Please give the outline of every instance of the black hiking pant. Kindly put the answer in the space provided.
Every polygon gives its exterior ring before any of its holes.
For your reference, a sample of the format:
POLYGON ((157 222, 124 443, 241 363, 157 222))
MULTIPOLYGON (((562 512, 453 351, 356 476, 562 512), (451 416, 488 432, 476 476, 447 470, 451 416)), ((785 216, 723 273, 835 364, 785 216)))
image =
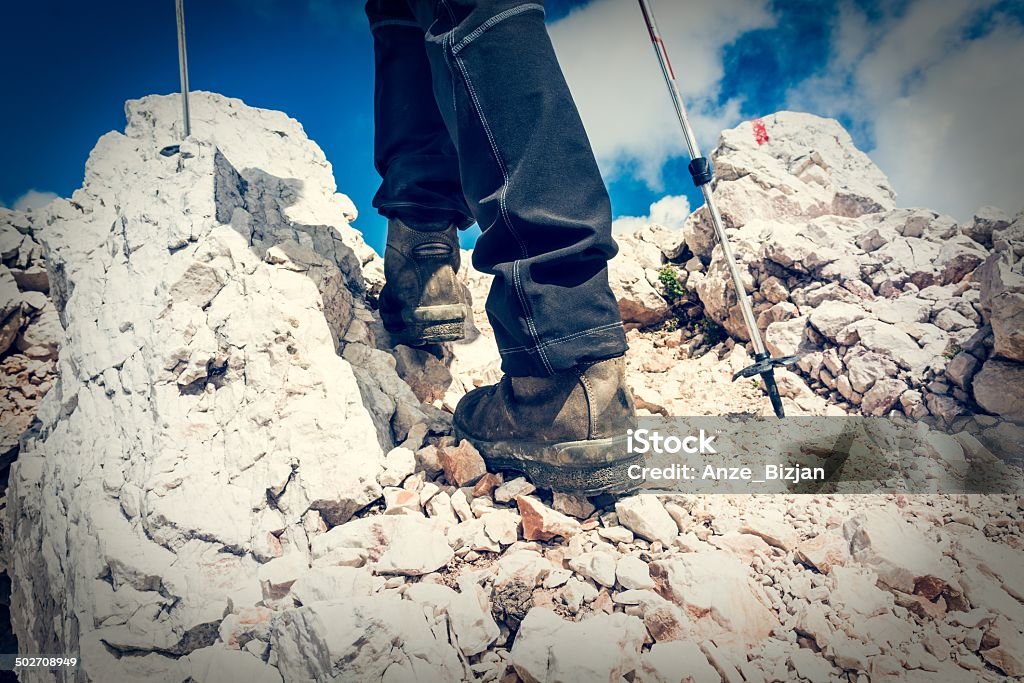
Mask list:
POLYGON ((490 0, 368 0, 366 8, 375 44, 375 163, 383 182, 372 203, 383 216, 400 218, 409 225, 450 221, 465 229, 475 220, 482 230, 473 253, 473 266, 495 277, 485 306, 502 356, 502 370, 511 375, 545 376, 583 363, 622 355, 627 348, 617 303, 608 285, 607 262, 618 250, 611 236, 610 201, 587 137, 546 31, 543 3, 490 0))

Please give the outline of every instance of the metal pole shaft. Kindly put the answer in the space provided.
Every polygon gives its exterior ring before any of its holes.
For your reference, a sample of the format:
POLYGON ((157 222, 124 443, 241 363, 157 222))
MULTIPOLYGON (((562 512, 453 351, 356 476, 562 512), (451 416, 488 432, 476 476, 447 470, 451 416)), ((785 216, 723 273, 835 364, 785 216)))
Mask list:
POLYGON ((184 17, 183 0, 175 0, 176 8, 177 35, 182 102, 184 137, 189 137, 191 132, 189 103, 188 96, 189 89, 184 17))
MULTIPOLYGON (((700 186, 702 191, 715 233, 731 276, 738 301, 755 353, 760 355, 767 353, 753 314, 753 310, 722 223, 709 183, 700 186)), ((639 0, 653 46, 681 126, 690 157, 696 159, 702 156, 688 118, 685 107, 665 46, 658 29, 648 0, 639 0)))

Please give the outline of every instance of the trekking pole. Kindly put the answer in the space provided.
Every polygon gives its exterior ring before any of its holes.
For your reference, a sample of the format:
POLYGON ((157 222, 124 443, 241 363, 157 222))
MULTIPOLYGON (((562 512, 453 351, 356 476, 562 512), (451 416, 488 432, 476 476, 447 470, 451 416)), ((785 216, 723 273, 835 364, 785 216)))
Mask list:
POLYGON ((731 276, 740 309, 754 349, 754 364, 734 374, 733 380, 760 374, 776 415, 784 418, 784 410, 774 374, 775 367, 793 364, 797 360, 796 356, 772 358, 766 349, 758 328, 750 300, 747 294, 711 190, 713 171, 709 161, 701 154, 687 116, 686 111, 664 43, 659 32, 648 0, 638 0, 640 7, 681 127, 691 160, 688 166, 694 184, 702 191, 715 233, 731 276))
POLYGON ((188 93, 189 89, 184 17, 183 0, 175 0, 176 10, 177 35, 182 102, 184 133, 184 138, 189 137, 191 132, 188 93))

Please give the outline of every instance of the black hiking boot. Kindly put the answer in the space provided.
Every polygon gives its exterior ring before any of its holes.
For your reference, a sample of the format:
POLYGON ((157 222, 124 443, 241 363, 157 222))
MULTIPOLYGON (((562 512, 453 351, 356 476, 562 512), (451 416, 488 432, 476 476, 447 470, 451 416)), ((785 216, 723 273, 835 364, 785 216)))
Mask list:
POLYGON ((465 323, 468 313, 462 286, 455 277, 461 263, 457 229, 453 226, 441 231, 416 231, 398 219, 390 219, 388 225, 388 232, 384 259, 385 283, 379 298, 379 310, 384 327, 392 336, 395 342, 412 346, 461 340, 465 335, 465 323))
POLYGON ((503 376, 499 383, 475 389, 462 398, 455 411, 453 422, 456 440, 467 439, 479 450, 490 470, 513 470, 526 475, 536 486, 560 492, 593 495, 604 493, 625 493, 639 488, 639 481, 627 476, 630 465, 643 465, 643 456, 628 454, 627 430, 635 427, 636 419, 633 398, 625 383, 625 364, 623 356, 582 366, 544 378, 503 376))

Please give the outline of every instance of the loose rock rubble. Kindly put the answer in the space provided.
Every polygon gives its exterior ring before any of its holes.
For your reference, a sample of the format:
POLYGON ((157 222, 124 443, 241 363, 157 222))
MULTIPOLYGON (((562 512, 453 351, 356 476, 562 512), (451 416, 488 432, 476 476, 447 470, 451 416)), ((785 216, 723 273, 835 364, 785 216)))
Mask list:
MULTIPOLYGON (((965 225, 929 210, 895 208, 894 193, 881 171, 853 146, 847 133, 835 122, 804 114, 784 112, 764 118, 773 143, 759 146, 748 122, 724 133, 711 158, 717 170, 715 190, 761 331, 774 355, 802 354, 797 370, 783 382, 788 414, 819 414, 838 409, 877 417, 898 410, 915 419, 932 415, 945 420, 978 410, 1015 419, 1024 415, 1024 381, 1024 263, 1024 213, 1012 218, 987 206, 965 225)), ((689 320, 717 326, 740 341, 748 338, 721 251, 717 246, 704 208, 692 213, 680 235, 653 226, 620 240, 625 257, 612 266, 612 281, 627 321, 645 325, 667 319, 670 307, 689 320), (636 295, 642 279, 645 295, 636 295), (629 313, 642 306, 645 315, 629 313), (643 278, 635 273, 641 262, 643 278)), ((654 338, 656 355, 669 355, 668 363, 644 354, 646 369, 665 368, 654 384, 638 387, 642 405, 653 413, 688 414, 687 392, 672 391, 682 370, 670 359, 687 357, 702 343, 683 337, 654 338)))
POLYGON ((50 286, 43 257, 43 249, 35 236, 39 220, 38 211, 16 212, 0 207, 0 258, 3 262, 0 266, 0 465, 5 470, 17 454, 18 439, 31 422, 39 402, 55 382, 58 350, 64 334, 57 312, 49 297, 50 286))
MULTIPOLYGON (((127 132, 104 135, 89 160, 83 189, 39 212, 3 215, 4 245, 12 228, 42 251, 2 252, 6 268, 45 262, 52 304, 19 285, 10 309, 26 348, 59 349, 59 372, 24 436, 12 469, 3 541, 3 563, 12 580, 12 621, 22 652, 79 652, 81 666, 61 680, 274 681, 761 681, 992 680, 1024 676, 1024 497, 1007 495, 635 495, 612 501, 549 493, 510 473, 487 473, 475 448, 450 436, 450 409, 467 390, 497 379, 498 361, 482 306, 488 277, 465 268, 476 324, 468 340, 433 352, 392 347, 371 308, 381 265, 349 225, 356 211, 335 189, 326 159, 293 119, 215 95, 195 93, 195 134, 170 158, 158 151, 176 140, 177 99, 158 96, 128 103, 127 132), (50 307, 62 328, 26 334, 50 307)), ((928 212, 896 209, 888 182, 834 122, 784 112, 766 119, 774 143, 758 150, 746 125, 725 133, 717 151, 718 187, 768 338, 779 351, 807 350, 798 373, 780 373, 788 408, 795 414, 946 414, 977 407, 1012 415, 1012 388, 998 387, 1019 369, 1020 221, 986 209, 967 227, 928 212)), ((624 239, 612 276, 629 328, 628 375, 643 413, 699 415, 770 411, 760 387, 730 380, 749 361, 719 258, 698 210, 681 237, 653 226, 624 239)), ((985 447, 934 435, 926 448, 955 465, 985 447)), ((50 680, 50 673, 30 669, 23 680, 50 680)))

